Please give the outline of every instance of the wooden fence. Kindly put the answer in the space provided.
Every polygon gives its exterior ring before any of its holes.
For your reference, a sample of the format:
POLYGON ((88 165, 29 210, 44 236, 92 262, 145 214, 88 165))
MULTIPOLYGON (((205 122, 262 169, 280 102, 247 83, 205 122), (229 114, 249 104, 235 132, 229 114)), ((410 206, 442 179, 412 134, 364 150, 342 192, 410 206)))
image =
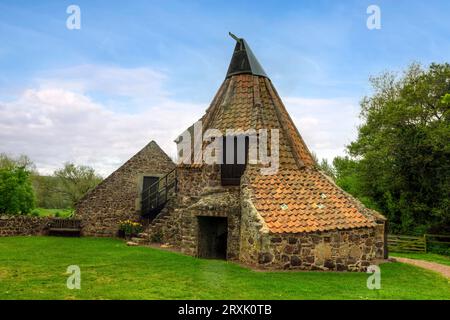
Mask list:
POLYGON ((419 237, 414 236, 394 235, 388 235, 388 250, 392 252, 427 252, 427 247, 426 238, 425 236, 419 237))
POLYGON ((422 236, 416 236, 394 235, 388 235, 388 250, 392 252, 427 252, 429 246, 438 245, 445 245, 450 246, 450 235, 441 235, 429 234, 425 234, 422 236))

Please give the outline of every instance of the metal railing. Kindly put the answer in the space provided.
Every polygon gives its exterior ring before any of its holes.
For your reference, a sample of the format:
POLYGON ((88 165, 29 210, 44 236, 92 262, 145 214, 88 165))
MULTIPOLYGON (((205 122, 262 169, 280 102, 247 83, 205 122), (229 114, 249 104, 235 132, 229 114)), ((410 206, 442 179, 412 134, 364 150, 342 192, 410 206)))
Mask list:
POLYGON ((173 195, 177 192, 177 173, 176 168, 168 173, 150 186, 142 191, 141 206, 142 210, 141 214, 145 217, 151 219, 155 218, 156 216, 161 210, 169 199, 173 195))

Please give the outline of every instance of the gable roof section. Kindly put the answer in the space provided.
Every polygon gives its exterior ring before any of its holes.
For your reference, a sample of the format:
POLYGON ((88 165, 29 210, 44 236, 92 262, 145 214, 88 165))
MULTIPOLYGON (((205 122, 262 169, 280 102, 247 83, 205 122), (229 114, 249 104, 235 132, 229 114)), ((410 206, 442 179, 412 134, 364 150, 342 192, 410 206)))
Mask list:
MULTIPOLYGON (((124 171, 128 170, 128 169, 133 163, 151 162, 154 158, 158 157, 163 160, 158 163, 162 167, 168 166, 175 167, 175 164, 172 160, 161 148, 154 140, 152 140, 117 169, 113 172, 106 178, 99 183, 96 187, 89 192, 84 195, 78 202, 76 206, 81 203, 100 192, 103 190, 103 186, 107 184, 114 179, 124 171)), ((155 172, 161 171, 161 174, 166 173, 156 166, 155 167, 155 172)))

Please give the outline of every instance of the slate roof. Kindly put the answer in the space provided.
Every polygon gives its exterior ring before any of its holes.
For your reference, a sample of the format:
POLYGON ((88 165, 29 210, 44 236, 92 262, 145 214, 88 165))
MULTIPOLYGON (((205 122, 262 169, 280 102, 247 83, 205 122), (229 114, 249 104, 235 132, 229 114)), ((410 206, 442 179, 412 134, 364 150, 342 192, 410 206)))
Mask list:
MULTIPOLYGON (((218 129, 224 132, 229 128, 242 130, 255 129, 279 129, 280 146, 279 154, 280 164, 277 175, 260 175, 260 166, 248 165, 245 175, 246 182, 251 190, 253 203, 272 233, 296 233, 367 227, 373 227, 381 215, 375 214, 342 190, 316 168, 313 158, 269 78, 265 75, 255 74, 247 71, 227 76, 208 109, 202 118, 204 130, 211 128, 218 129)), ((248 44, 244 43, 248 50, 248 44)))

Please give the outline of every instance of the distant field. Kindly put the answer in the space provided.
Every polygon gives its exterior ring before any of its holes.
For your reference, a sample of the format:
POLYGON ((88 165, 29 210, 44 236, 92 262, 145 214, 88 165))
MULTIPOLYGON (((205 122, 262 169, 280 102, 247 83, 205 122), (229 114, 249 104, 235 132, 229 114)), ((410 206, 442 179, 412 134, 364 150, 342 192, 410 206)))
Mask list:
POLYGON ((437 273, 403 263, 381 263, 381 290, 369 290, 366 285, 368 274, 360 272, 270 272, 254 271, 231 262, 200 259, 159 249, 144 247, 127 247, 124 242, 116 239, 98 238, 24 237, 0 238, 0 299, 365 299, 450 299, 450 284, 448 280, 437 273), (69 275, 65 272, 70 265, 79 266, 81 273, 81 290, 70 290, 65 286, 69 275))
POLYGON ((34 212, 38 212, 39 216, 43 216, 42 217, 46 216, 50 216, 69 217, 73 212, 73 210, 71 209, 53 209, 41 208, 37 208, 32 211, 34 212))

